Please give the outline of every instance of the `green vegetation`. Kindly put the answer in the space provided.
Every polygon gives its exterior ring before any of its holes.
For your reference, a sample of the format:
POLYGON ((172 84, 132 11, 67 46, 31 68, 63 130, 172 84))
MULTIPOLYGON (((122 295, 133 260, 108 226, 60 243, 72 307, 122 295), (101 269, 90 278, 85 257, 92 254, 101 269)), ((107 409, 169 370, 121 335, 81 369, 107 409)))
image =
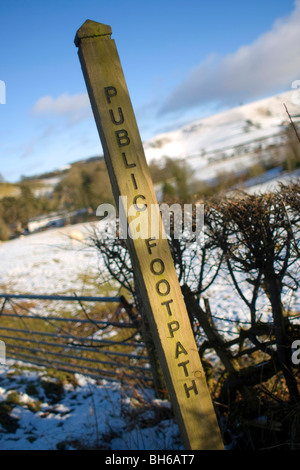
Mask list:
POLYGON ((18 185, 9 183, 3 182, 0 181, 0 199, 2 199, 4 197, 14 197, 18 196, 20 191, 18 185))
MULTIPOLYGON (((99 204, 103 202, 113 202, 109 179, 105 164, 103 160, 92 159, 86 162, 79 162, 72 165, 70 169, 59 175, 61 178, 53 190, 51 196, 43 194, 42 190, 44 182, 40 179, 35 179, 23 178, 19 185, 10 185, 7 183, 0 183, 0 240, 7 240, 12 237, 20 234, 27 228, 29 219, 39 216, 63 210, 88 209, 90 213, 94 213, 99 204)), ((53 174, 49 176, 58 176, 53 174)))
POLYGON ((152 179, 154 184, 161 183, 162 185, 162 196, 164 201, 172 201, 177 200, 185 203, 189 202, 196 188, 191 169, 186 161, 181 159, 172 159, 168 157, 165 157, 162 162, 152 161, 149 166, 152 179))
POLYGON ((300 167, 300 145, 299 138, 297 134, 297 129, 295 130, 291 124, 286 131, 287 145, 286 158, 283 165, 285 170, 290 171, 295 170, 300 167))
POLYGON ((54 204, 57 209, 68 209, 72 210, 78 208, 90 208, 94 211, 97 209, 98 205, 104 202, 111 203, 114 201, 113 200, 110 183, 107 170, 104 161, 91 161, 84 163, 80 162, 73 165, 67 173, 61 180, 56 187, 53 196, 54 204))

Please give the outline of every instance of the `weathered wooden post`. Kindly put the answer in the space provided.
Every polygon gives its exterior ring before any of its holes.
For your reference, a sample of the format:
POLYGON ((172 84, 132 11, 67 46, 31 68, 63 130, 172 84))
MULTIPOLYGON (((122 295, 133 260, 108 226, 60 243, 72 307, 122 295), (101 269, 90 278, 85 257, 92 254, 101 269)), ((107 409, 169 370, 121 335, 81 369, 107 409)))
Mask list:
MULTIPOLYGON (((185 447, 192 450, 209 449, 224 449, 216 417, 204 374, 167 240, 163 235, 163 229, 160 223, 158 236, 134 237, 128 236, 127 241, 138 285, 159 357, 170 396, 185 447)), ((118 205, 121 196, 126 196, 128 203, 141 212, 157 203, 139 132, 115 43, 111 38, 111 26, 88 20, 78 29, 75 40, 84 76, 96 123, 100 137, 116 203, 118 205)), ((129 215, 126 222, 130 225, 129 215)))

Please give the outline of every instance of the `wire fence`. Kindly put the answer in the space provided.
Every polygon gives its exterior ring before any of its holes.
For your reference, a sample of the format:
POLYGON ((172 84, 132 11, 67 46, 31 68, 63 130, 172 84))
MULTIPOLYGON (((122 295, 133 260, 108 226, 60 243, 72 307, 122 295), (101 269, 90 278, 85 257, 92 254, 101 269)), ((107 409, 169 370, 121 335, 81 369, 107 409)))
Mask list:
POLYGON ((0 312, 0 339, 5 342, 7 359, 13 359, 70 373, 80 373, 97 379, 102 378, 109 380, 131 380, 147 383, 152 382, 152 374, 145 346, 140 335, 138 315, 132 311, 132 307, 123 296, 113 297, 42 295, 0 294, 2 301, 0 312))

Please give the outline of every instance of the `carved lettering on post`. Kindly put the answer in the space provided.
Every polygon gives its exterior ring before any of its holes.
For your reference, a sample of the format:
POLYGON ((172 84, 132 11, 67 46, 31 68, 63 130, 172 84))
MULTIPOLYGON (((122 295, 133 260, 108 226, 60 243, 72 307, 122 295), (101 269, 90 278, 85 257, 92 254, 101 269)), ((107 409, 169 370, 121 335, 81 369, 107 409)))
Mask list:
MULTIPOLYGON (((161 222, 154 232, 149 226, 146 236, 128 236, 127 240, 139 291, 141 295, 172 403, 184 444, 187 449, 224 449, 216 417, 198 352, 166 237, 161 222)), ((75 40, 96 123, 100 137, 116 203, 125 199, 133 206, 140 216, 147 213, 148 209, 157 202, 136 121, 115 43, 111 38, 111 26, 87 20, 77 32, 75 40)), ((134 217, 127 215, 127 225, 129 230, 133 225, 134 217)))

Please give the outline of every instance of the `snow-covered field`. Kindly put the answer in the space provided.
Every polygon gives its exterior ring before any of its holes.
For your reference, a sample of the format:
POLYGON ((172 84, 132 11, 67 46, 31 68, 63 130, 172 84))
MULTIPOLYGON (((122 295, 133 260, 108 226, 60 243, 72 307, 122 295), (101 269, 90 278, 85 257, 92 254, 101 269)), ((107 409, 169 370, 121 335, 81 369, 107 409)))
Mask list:
POLYGON ((96 275, 99 260, 96 255, 87 248, 73 236, 78 238, 81 233, 83 237, 87 237, 90 225, 79 224, 60 228, 56 228, 8 241, 0 244, 0 255, 1 259, 0 274, 0 285, 4 285, 9 293, 48 294, 70 294, 76 290, 77 295, 84 293, 88 296, 89 284, 84 282, 84 276, 96 275))
MULTIPOLYGON (((155 399, 152 390, 133 391, 120 383, 102 380, 98 381, 76 374, 76 383, 64 383, 58 400, 54 401, 46 395, 42 382, 51 380, 44 369, 8 360, 6 365, 0 366, 0 449, 10 450, 33 449, 73 449, 94 448, 116 450, 183 450, 177 425, 170 413, 168 402, 155 399)), ((75 226, 49 230, 6 242, 0 245, 1 264, 0 269, 2 292, 17 293, 62 294, 71 293, 96 295, 97 283, 85 283, 85 276, 89 275, 96 276, 100 265, 96 255, 91 249, 84 249, 81 243, 69 237, 70 233, 88 235, 91 224, 82 224, 75 226)), ((240 321, 245 322, 249 321, 249 313, 243 302, 235 293, 225 273, 211 287, 207 294, 210 300, 211 309, 222 334, 232 339, 240 325, 240 321)), ((300 299, 287 292, 285 300, 290 309, 300 311, 300 299)), ((262 315, 270 315, 269 308, 261 297, 258 302, 262 315)))
MULTIPOLYGON (((102 380, 98 382, 92 379, 76 374, 77 384, 65 383, 59 401, 54 403, 47 397, 41 384, 43 379, 50 380, 44 370, 7 359, 7 364, 0 366, 0 450, 19 450, 23 449, 44 450, 90 448, 126 450, 140 450, 183 449, 179 436, 178 428, 170 413, 168 401, 155 400, 152 390, 141 390, 138 396, 120 383, 102 380), (15 399, 10 399, 13 391, 15 399)), ((1 266, 0 270, 2 293, 55 294, 72 294, 99 295, 95 283, 85 282, 85 276, 96 276, 99 268, 97 257, 93 251, 83 248, 82 243, 69 238, 70 233, 81 233, 87 236, 90 228, 89 224, 49 230, 6 242, 0 245, 1 266)))
POLYGON ((76 384, 66 383, 60 391, 60 396, 57 402, 45 394, 46 389, 42 384, 50 380, 42 370, 34 370, 25 364, 9 361, 6 366, 0 366, 0 450, 102 450, 178 450, 183 449, 179 435, 178 427, 170 417, 169 404, 154 398, 152 390, 143 390, 143 406, 136 406, 137 399, 126 388, 118 383, 102 381, 98 383, 92 379, 76 374, 76 384), (165 418, 157 418, 165 413, 165 418))

